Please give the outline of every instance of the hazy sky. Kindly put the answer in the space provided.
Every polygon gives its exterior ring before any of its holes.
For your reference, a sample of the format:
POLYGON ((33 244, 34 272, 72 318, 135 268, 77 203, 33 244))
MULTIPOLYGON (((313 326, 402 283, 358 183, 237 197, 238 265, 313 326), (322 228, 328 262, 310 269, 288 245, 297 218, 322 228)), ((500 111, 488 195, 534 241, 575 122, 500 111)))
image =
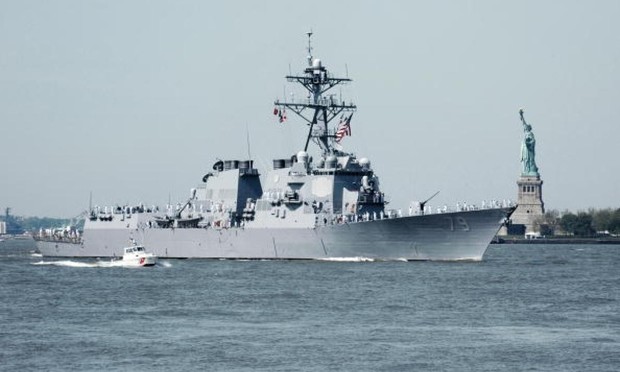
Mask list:
POLYGON ((304 146, 306 127, 290 113, 287 125, 277 124, 272 113, 274 100, 285 95, 285 75, 305 68, 306 31, 313 29, 314 54, 337 76, 347 72, 353 83, 336 92, 359 105, 352 122, 353 136, 343 140, 344 149, 369 158, 393 207, 405 207, 411 200, 421 200, 440 190, 431 204, 479 203, 484 199, 516 199, 523 131, 517 110, 522 106, 537 138, 537 161, 543 181, 543 196, 547 209, 620 208, 620 123, 620 1, 119 1, 5 1, 0 1, 0 209, 10 205, 16 215, 72 217, 87 208, 91 191, 95 205, 140 203, 160 205, 185 199, 216 160, 248 158, 246 131, 250 134, 252 156, 260 168, 270 167, 272 158, 288 157, 304 146))

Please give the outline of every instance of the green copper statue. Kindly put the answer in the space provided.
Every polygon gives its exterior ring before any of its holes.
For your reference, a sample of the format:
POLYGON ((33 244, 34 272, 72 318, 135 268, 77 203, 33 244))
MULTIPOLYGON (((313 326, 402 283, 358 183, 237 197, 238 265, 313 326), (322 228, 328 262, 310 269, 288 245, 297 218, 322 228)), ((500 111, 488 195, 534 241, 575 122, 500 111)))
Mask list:
POLYGON ((522 175, 527 176, 539 176, 538 168, 535 162, 535 143, 536 143, 534 135, 532 131, 532 127, 525 120, 523 114, 524 113, 523 109, 520 109, 519 112, 521 120, 523 124, 524 133, 525 135, 522 143, 521 150, 522 175))

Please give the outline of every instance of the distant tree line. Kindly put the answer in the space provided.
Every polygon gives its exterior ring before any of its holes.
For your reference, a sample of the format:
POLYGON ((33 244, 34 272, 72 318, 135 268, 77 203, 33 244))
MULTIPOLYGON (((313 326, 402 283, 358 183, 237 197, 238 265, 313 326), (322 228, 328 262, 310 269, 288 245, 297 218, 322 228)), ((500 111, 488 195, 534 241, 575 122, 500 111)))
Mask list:
POLYGON ((29 217, 9 216, 8 221, 5 216, 0 216, 0 221, 5 220, 7 223, 7 227, 11 226, 11 230, 7 228, 11 234, 20 234, 25 231, 30 232, 38 232, 42 227, 43 229, 50 228, 62 228, 67 226, 72 221, 68 219, 64 219, 44 217, 29 217))
POLYGON ((567 211, 561 213, 556 210, 551 210, 546 213, 536 221, 538 229, 542 235, 567 235, 583 237, 591 237, 603 234, 620 235, 620 208, 616 209, 609 208, 607 209, 591 209, 574 213, 567 211))

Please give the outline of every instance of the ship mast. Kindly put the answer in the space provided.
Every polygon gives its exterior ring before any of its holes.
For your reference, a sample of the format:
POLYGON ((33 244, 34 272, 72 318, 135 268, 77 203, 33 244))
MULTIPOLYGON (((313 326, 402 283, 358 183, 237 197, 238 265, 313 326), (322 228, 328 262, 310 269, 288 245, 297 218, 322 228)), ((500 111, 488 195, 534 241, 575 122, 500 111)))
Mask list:
POLYGON ((335 86, 352 81, 348 78, 334 78, 321 63, 320 59, 313 58, 311 40, 312 32, 307 32, 308 40, 308 66, 304 71, 304 75, 290 75, 286 76, 287 81, 300 83, 309 92, 308 99, 304 102, 284 101, 276 100, 274 103, 277 108, 286 108, 298 115, 310 126, 305 144, 304 151, 308 151, 308 146, 311 139, 318 145, 324 154, 330 154, 337 151, 334 147, 336 129, 330 130, 329 123, 340 114, 346 112, 353 112, 357 109, 355 104, 337 100, 333 94, 326 98, 324 94, 335 86))

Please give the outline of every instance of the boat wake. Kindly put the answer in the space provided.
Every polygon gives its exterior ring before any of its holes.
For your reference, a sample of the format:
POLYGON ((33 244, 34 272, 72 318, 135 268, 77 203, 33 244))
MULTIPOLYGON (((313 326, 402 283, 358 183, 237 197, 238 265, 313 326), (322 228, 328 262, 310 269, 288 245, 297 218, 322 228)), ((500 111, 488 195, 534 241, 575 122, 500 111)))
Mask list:
MULTIPOLYGON (((68 260, 60 260, 58 261, 41 261, 33 263, 31 265, 46 266, 73 267, 74 268, 140 268, 143 266, 138 266, 132 263, 123 262, 122 260, 101 261, 91 262, 87 262, 68 260)), ((168 261, 158 262, 155 266, 159 266, 168 268, 172 266, 168 261)))
POLYGON ((167 268, 173 267, 172 266, 172 264, 168 261, 161 261, 161 260, 157 262, 156 266, 161 266, 167 268))
MULTIPOLYGON (((103 262, 90 263, 67 260, 63 260, 59 261, 41 261, 33 263, 33 265, 46 266, 53 266, 70 267, 85 268, 102 267, 103 262)), ((106 263, 109 264, 111 263, 106 263)))

